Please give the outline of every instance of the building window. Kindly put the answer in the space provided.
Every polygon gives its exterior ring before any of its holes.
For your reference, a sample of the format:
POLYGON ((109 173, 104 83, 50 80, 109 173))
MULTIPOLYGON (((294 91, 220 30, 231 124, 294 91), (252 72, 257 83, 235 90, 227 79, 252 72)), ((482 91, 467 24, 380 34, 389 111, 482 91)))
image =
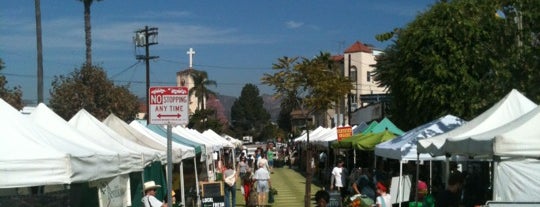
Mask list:
POLYGON ((353 82, 357 82, 357 68, 354 66, 353 65, 350 69, 350 75, 349 73, 350 79, 353 82))
POLYGON ((353 103, 357 103, 357 94, 350 94, 350 100, 351 98, 350 102, 353 103))
POLYGON ((367 73, 367 77, 365 78, 367 78, 367 82, 371 82, 371 73, 369 70, 367 73))

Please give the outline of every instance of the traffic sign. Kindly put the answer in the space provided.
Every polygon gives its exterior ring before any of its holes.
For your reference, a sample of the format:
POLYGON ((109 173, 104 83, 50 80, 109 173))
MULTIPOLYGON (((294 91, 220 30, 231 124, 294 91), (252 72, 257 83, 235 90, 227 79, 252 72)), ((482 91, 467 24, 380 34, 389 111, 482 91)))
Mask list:
POLYGON ((149 124, 165 125, 169 124, 174 125, 187 125, 189 120, 188 114, 189 108, 189 91, 187 87, 164 87, 161 86, 157 87, 149 87, 149 124))

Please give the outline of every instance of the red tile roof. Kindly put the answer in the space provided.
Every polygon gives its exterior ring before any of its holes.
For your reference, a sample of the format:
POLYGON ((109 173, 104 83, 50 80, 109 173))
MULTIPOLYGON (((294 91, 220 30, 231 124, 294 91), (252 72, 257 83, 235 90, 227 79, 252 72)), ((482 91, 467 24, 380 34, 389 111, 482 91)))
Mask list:
POLYGON ((372 49, 367 46, 364 44, 358 41, 357 41, 347 49, 343 52, 346 53, 354 53, 359 52, 372 53, 372 49))
POLYGON ((333 60, 335 62, 340 62, 344 61, 344 56, 342 55, 333 55, 332 57, 331 55, 331 60, 333 60))

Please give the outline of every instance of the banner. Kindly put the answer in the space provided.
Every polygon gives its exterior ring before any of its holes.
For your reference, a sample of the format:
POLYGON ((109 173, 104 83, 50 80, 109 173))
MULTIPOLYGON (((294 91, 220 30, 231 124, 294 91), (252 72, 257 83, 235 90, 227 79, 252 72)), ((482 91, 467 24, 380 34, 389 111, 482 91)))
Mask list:
POLYGON ((99 198, 100 207, 120 207, 131 206, 131 200, 129 182, 129 175, 125 174, 124 175, 120 175, 113 178, 102 179, 97 181, 92 181, 89 183, 90 187, 97 187, 99 192, 98 194, 99 198))
POLYGON ((342 141, 343 139, 351 137, 353 132, 352 131, 352 127, 350 126, 346 126, 344 127, 337 127, 337 135, 338 141, 342 141))

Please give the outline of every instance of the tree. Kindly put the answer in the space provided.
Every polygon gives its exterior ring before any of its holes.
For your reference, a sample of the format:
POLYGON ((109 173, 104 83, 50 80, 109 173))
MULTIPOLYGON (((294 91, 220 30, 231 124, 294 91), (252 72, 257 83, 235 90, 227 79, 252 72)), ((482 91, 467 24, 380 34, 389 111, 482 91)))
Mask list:
POLYGON ((113 82, 107 78, 105 71, 101 68, 96 66, 83 65, 80 70, 75 70, 68 75, 56 76, 52 82, 51 97, 49 103, 51 108, 59 115, 65 119, 68 120, 81 109, 85 109, 97 118, 101 120, 105 118, 111 113, 126 121, 133 120, 138 112, 139 103, 136 96, 130 93, 127 86, 115 86, 113 82))
MULTIPOLYGON (((285 57, 278 59, 278 63, 273 64, 273 69, 277 71, 273 74, 264 74, 262 81, 263 83, 274 87, 276 96, 284 98, 284 102, 292 107, 282 107, 282 109, 288 110, 301 108, 305 109, 304 114, 309 114, 314 113, 322 118, 318 120, 326 120, 324 116, 328 114, 326 110, 336 108, 340 102, 351 91, 353 86, 350 80, 346 77, 344 77, 338 64, 332 60, 330 54, 321 52, 319 55, 312 59, 294 57, 294 58, 285 57)), ((324 125, 327 123, 319 123, 324 125)))
MULTIPOLYGON (((94 1, 94 0, 79 0, 79 1, 83 2, 84 6, 84 25, 85 35, 86 55, 86 65, 92 65, 92 52, 91 45, 92 47, 91 30, 91 6, 94 1)), ((100 0, 95 0, 96 1, 102 1, 100 0)))
POLYGON ((200 133, 208 129, 212 129, 215 133, 222 133, 227 131, 228 127, 228 122, 226 117, 224 113, 223 105, 219 101, 214 95, 210 95, 208 100, 206 109, 200 109, 196 110, 194 114, 190 118, 189 122, 188 127, 198 130, 200 133))
POLYGON ((270 137, 265 137, 261 133, 264 127, 270 123, 270 114, 265 110, 263 106, 264 102, 262 98, 259 94, 259 89, 255 85, 251 84, 246 84, 242 89, 240 97, 236 99, 231 108, 231 112, 232 126, 237 136, 249 135, 253 136, 255 140, 263 140, 266 138, 272 138, 270 137))
MULTIPOLYGON (((6 78, 3 74, 0 74, 0 98, 1 98, 15 108, 19 110, 23 108, 22 96, 22 92, 20 86, 18 86, 11 88, 12 89, 8 88, 7 87, 8 82, 6 78)), ((5 65, 2 59, 0 57, 0 71, 2 71, 5 67, 5 65)))
POLYGON ((205 98, 209 98, 209 95, 215 95, 215 93, 207 88, 207 86, 217 86, 217 85, 216 81, 208 79, 208 75, 206 71, 204 71, 192 70, 191 76, 192 76, 194 84, 194 87, 189 90, 190 97, 193 94, 196 98, 197 96, 198 104, 197 102, 198 109, 205 109, 205 104, 204 102, 205 98))
POLYGON ((538 26, 532 27, 532 22, 540 20, 537 12, 539 3, 535 1, 527 1, 527 8, 516 6, 515 1, 484 1, 474 2, 462 0, 435 3, 426 13, 418 14, 415 20, 403 28, 376 37, 380 39, 395 38, 392 43, 377 60, 374 78, 382 86, 387 87, 393 100, 390 113, 392 119, 396 124, 405 128, 411 128, 448 114, 452 114, 465 119, 471 119, 498 100, 513 88, 529 93, 530 97, 538 96, 538 86, 532 95, 531 86, 538 85, 538 74, 532 72, 534 67, 538 68, 538 47, 531 44, 525 44, 518 46, 517 42, 526 40, 532 42, 532 35, 524 34, 538 34, 538 26), (525 33, 519 30, 514 17, 516 17, 516 10, 531 19, 522 19, 529 22, 525 33), (501 18, 494 14, 498 11, 504 13, 507 18, 501 18))

